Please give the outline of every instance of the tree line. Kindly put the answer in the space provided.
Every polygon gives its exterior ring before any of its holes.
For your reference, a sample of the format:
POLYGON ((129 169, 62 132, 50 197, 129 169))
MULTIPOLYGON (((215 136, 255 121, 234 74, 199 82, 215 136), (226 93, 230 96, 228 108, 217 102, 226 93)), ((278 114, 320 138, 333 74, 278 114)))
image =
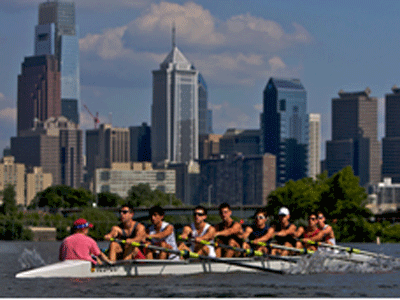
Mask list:
MULTIPOLYGON (((310 211, 322 211, 330 222, 339 242, 372 242, 379 236, 382 242, 400 242, 400 225, 393 225, 388 222, 378 223, 369 222, 373 214, 366 208, 367 200, 367 194, 364 188, 359 185, 359 178, 355 176, 351 167, 347 167, 330 177, 325 173, 320 174, 316 179, 306 178, 296 181, 288 181, 283 187, 279 187, 268 195, 266 210, 272 218, 271 222, 276 222, 276 217, 280 207, 285 206, 289 208, 292 219, 296 225, 307 225, 307 216, 310 211)), ((118 222, 116 214, 92 207, 94 202, 99 207, 117 207, 124 203, 129 202, 135 207, 150 207, 154 205, 167 206, 183 206, 182 202, 174 196, 158 190, 151 190, 148 184, 140 184, 131 188, 125 198, 121 197, 116 194, 105 192, 94 195, 88 190, 81 188, 76 189, 66 186, 54 186, 38 193, 26 211, 19 210, 15 202, 15 194, 14 187, 10 185, 2 191, 3 203, 0 208, 0 238, 7 239, 31 239, 25 226, 50 226, 57 227, 58 238, 64 238, 68 233, 68 228, 75 218, 82 217, 90 220, 95 226, 93 233, 94 237, 101 239, 110 226, 118 222), (60 208, 83 208, 80 213, 64 217, 59 214, 44 213, 40 208, 47 208, 51 211, 60 208)), ((167 221, 175 224, 190 221, 190 216, 167 216, 167 221)), ((211 223, 217 222, 219 218, 213 215, 208 217, 211 223)))

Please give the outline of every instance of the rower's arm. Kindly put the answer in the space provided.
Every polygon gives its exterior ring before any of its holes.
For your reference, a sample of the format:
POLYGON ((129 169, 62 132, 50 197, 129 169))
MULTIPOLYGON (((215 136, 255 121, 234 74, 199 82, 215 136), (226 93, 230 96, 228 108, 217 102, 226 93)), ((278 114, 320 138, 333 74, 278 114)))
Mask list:
POLYGON ((126 241, 127 243, 138 242, 143 242, 145 240, 146 234, 145 228, 143 224, 138 223, 136 230, 137 230, 136 235, 134 238, 127 239, 126 241))
POLYGON ((332 227, 330 226, 325 229, 320 231, 319 233, 312 237, 308 238, 308 240, 315 241, 322 241, 326 235, 330 235, 332 232, 332 227))
POLYGON ((248 238, 253 231, 253 229, 249 226, 247 226, 244 232, 241 237, 244 240, 248 239, 248 238))
POLYGON ((268 241, 274 237, 275 233, 275 231, 273 227, 270 227, 267 232, 266 234, 259 238, 254 240, 254 242, 264 242, 268 241))
POLYGON ((215 235, 216 231, 214 227, 212 226, 210 226, 207 231, 204 235, 197 238, 196 239, 204 240, 209 241, 213 239, 215 235))
POLYGON ((186 240, 192 232, 192 230, 190 226, 184 226, 182 233, 180 236, 181 236, 182 240, 186 240))
POLYGON ((293 224, 292 223, 288 229, 284 229, 280 231, 275 234, 277 236, 281 236, 294 235, 296 231, 296 226, 293 224))
POLYGON ((225 229, 221 231, 217 231, 216 234, 216 236, 224 236, 235 235, 239 234, 242 230, 242 229, 241 225, 237 222, 235 222, 233 226, 230 228, 225 229))
POLYGON ((110 232, 111 233, 106 234, 104 237, 104 239, 109 241, 110 239, 115 238, 117 237, 121 230, 120 229, 118 226, 113 226, 110 232))
POLYGON ((149 235, 150 238, 162 239, 168 236, 174 232, 174 226, 170 224, 162 231, 154 234, 149 235))

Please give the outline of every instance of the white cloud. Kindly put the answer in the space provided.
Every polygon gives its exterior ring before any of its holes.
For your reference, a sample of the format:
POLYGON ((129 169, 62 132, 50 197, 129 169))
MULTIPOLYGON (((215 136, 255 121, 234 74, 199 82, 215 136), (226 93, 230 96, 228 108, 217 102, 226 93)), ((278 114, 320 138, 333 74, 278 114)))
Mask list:
POLYGON ((12 108, 8 107, 1 110, 0 111, 0 120, 4 121, 9 122, 15 123, 16 122, 17 114, 16 108, 12 108))
POLYGON ((210 105, 213 111, 213 126, 214 132, 220 134, 224 133, 227 128, 234 128, 238 129, 253 128, 255 124, 253 116, 260 112, 252 111, 254 112, 246 112, 236 105, 233 105, 227 101, 222 102, 224 103, 210 105))
POLYGON ((5 95, 4 94, 0 92, 0 102, 3 102, 5 99, 5 95))
POLYGON ((293 46, 310 43, 312 39, 311 35, 299 24, 293 24, 294 32, 288 33, 276 22, 253 16, 249 13, 232 17, 226 21, 222 21, 215 18, 210 11, 195 3, 189 2, 182 5, 168 2, 162 2, 158 4, 151 4, 150 8, 137 18, 125 26, 105 30, 100 34, 89 34, 80 40, 82 79, 82 85, 93 84, 108 86, 151 86, 151 70, 157 69, 159 64, 163 61, 170 49, 172 24, 175 23, 177 45, 186 56, 204 76, 206 81, 218 85, 234 85, 253 86, 257 80, 278 75, 297 76, 298 67, 287 66, 283 57, 277 56, 278 51, 293 46))

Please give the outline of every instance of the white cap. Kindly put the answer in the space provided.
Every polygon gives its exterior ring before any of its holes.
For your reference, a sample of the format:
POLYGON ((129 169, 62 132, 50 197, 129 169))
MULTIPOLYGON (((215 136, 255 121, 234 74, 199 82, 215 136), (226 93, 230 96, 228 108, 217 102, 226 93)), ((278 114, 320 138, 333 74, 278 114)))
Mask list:
POLYGON ((285 207, 281 207, 279 211, 278 215, 282 215, 286 216, 291 214, 290 213, 289 209, 285 207))

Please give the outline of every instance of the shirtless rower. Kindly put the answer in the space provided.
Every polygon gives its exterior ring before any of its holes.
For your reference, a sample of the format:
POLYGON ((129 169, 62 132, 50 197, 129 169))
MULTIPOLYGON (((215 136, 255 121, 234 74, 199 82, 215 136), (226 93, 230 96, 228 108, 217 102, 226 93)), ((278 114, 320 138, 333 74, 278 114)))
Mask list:
MULTIPOLYGON (((222 222, 216 225, 216 231, 215 236, 218 242, 218 243, 240 248, 242 243, 241 235, 243 234, 243 230, 241 224, 235 221, 231 218, 232 212, 229 203, 222 203, 219 207, 219 212, 222 222)), ((217 257, 232 257, 240 255, 240 253, 230 249, 224 249, 221 247, 217 247, 216 251, 217 257)))
MULTIPOLYGON (((157 205, 150 208, 149 213, 152 225, 148 228, 147 233, 146 239, 150 241, 146 243, 169 249, 178 250, 175 237, 175 233, 174 226, 169 223, 164 221, 165 212, 163 208, 157 205)), ((175 259, 180 259, 176 254, 170 254, 164 251, 159 251, 147 248, 145 248, 145 255, 147 259, 168 259, 166 258, 175 259)))
POLYGON ((247 226, 242 236, 243 240, 245 241, 243 244, 243 248, 247 249, 251 249, 261 251, 265 253, 269 252, 267 247, 263 246, 257 245, 258 242, 267 242, 273 238, 274 234, 274 227, 269 227, 266 223, 267 219, 267 215, 264 209, 258 209, 254 216, 254 224, 250 226, 247 226))
POLYGON ((320 232, 321 231, 319 227, 318 228, 318 223, 317 214, 313 212, 311 212, 308 217, 308 226, 305 228, 301 227, 297 232, 298 233, 298 237, 302 239, 303 243, 304 244, 298 243, 297 243, 296 247, 298 248, 302 248, 307 247, 305 248, 309 250, 316 251, 317 250, 317 246, 310 244, 306 243, 306 241, 316 237, 320 232))
MULTIPOLYGON (((289 209, 285 207, 281 207, 278 213, 279 221, 278 225, 273 226, 275 233, 275 237, 277 244, 282 245, 288 247, 296 247, 296 241, 294 237, 296 231, 296 226, 290 222, 290 213, 289 209)), ((289 254, 288 250, 274 248, 270 251, 272 255, 278 255, 285 256, 289 254)))
POLYGON ((127 260, 131 259, 136 258, 144 259, 145 257, 139 248, 135 247, 130 244, 133 242, 142 242, 145 240, 146 234, 144 225, 143 225, 138 222, 133 220, 134 213, 133 206, 129 204, 126 204, 121 207, 119 211, 121 224, 112 227, 111 231, 103 237, 104 239, 109 241, 113 238, 121 240, 126 240, 126 244, 118 241, 111 241, 109 249, 109 259, 112 261, 121 260, 119 259, 127 260))
POLYGON ((214 237, 215 232, 215 228, 206 222, 205 221, 207 217, 207 211, 205 207, 201 206, 197 206, 194 210, 193 216, 195 221, 189 226, 185 226, 181 235, 181 238, 184 240, 188 239, 189 237, 193 239, 189 248, 183 241, 179 246, 179 250, 186 250, 198 253, 198 254, 212 257, 216 257, 215 248, 211 245, 205 245, 200 242, 203 240, 208 241, 212 241, 214 237))

